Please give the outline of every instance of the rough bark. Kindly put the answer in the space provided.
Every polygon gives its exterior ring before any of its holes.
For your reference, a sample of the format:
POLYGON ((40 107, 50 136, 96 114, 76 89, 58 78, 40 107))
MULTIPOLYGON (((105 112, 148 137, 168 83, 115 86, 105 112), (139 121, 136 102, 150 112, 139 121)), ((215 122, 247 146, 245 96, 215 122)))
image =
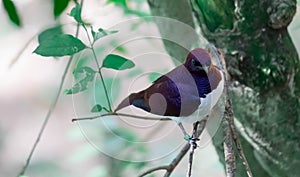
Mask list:
MULTIPOLYGON (((191 0, 190 2, 196 22, 195 28, 200 28, 204 36, 211 42, 215 43, 218 48, 222 48, 225 51, 228 68, 232 80, 231 91, 235 116, 239 125, 238 129, 243 138, 242 140, 246 155, 255 176, 289 177, 298 176, 300 172, 300 71, 299 59, 296 50, 288 33, 287 28, 293 17, 296 11, 296 0, 254 0, 250 1, 242 0, 231 1, 217 0, 191 0)), ((154 15, 161 15, 166 16, 180 20, 183 16, 190 17, 190 9, 168 8, 170 4, 176 4, 170 0, 159 1, 151 0, 156 2, 156 6, 150 6, 152 12, 156 11, 154 15)), ((220 156, 221 161, 224 162, 221 140, 221 133, 218 133, 213 140, 220 156)), ((247 176, 243 169, 242 164, 238 163, 237 168, 238 172, 237 176, 247 176)), ((175 3, 184 3, 189 2, 186 0, 179 0, 175 3)), ((186 19, 183 22, 191 23, 191 19, 186 19)))

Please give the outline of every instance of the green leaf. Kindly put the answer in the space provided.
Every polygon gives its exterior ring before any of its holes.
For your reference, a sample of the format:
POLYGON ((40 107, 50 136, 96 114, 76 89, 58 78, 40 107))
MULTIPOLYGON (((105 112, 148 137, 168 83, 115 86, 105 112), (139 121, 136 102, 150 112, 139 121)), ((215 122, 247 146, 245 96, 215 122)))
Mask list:
POLYGON ((87 89, 89 85, 94 79, 94 77, 96 73, 92 68, 88 67, 84 66, 86 67, 77 68, 79 69, 73 71, 73 73, 84 75, 85 77, 78 82, 70 89, 67 89, 63 92, 66 94, 75 94, 83 91, 87 89))
POLYGON ((33 52, 42 56, 61 56, 72 55, 79 52, 87 47, 86 46, 80 39, 68 34, 62 34, 60 35, 56 35, 51 38, 43 38, 43 40, 41 40, 39 46, 33 52))
POLYGON ((53 11, 54 10, 53 12, 55 17, 56 18, 61 15, 62 12, 66 9, 68 5, 70 0, 54 0, 54 7, 53 11))
POLYGON ((121 46, 116 47, 115 50, 119 52, 124 54, 128 52, 127 51, 125 47, 120 45, 121 46))
POLYGON ((115 4, 123 7, 126 8, 128 7, 126 1, 127 0, 108 0, 108 2, 112 3, 116 3, 115 4))
POLYGON ((84 23, 81 17, 82 6, 76 1, 75 0, 76 6, 71 10, 70 15, 70 16, 74 17, 74 18, 76 21, 77 22, 81 24, 82 24, 84 23))
POLYGON ((91 29, 91 33, 93 37, 94 41, 94 42, 103 37, 111 34, 112 34, 119 32, 115 30, 109 31, 110 30, 105 30, 101 28, 98 29, 98 32, 93 31, 92 27, 91 29))
POLYGON ((102 67, 109 68, 117 70, 122 70, 129 69, 135 66, 135 64, 130 60, 118 55, 110 54, 108 55, 107 55, 102 64, 102 67))
POLYGON ((91 109, 91 112, 95 113, 96 112, 101 112, 103 108, 101 105, 97 104, 91 109))
POLYGON ((81 73, 75 72, 77 70, 80 68, 81 68, 88 64, 89 59, 88 56, 82 55, 81 56, 81 57, 76 64, 73 72, 73 76, 75 80, 77 80, 81 77, 81 73))
MULTIPOLYGON (((134 10, 129 8, 126 0, 108 0, 108 2, 113 3, 118 6, 122 7, 124 9, 124 13, 130 15, 135 15, 141 17, 149 16, 150 15, 149 13, 145 13, 141 11, 137 10, 134 10)), ((141 2, 135 2, 139 4, 141 2)), ((139 6, 141 5, 136 5, 139 6)))
POLYGON ((110 43, 111 46, 115 48, 115 50, 119 52, 119 53, 126 54, 127 52, 126 47, 125 49, 124 45, 119 45, 120 42, 117 40, 112 40, 110 43))
POLYGON ((38 42, 41 43, 44 41, 47 42, 47 40, 49 40, 57 35, 59 35, 63 34, 62 27, 61 25, 53 27, 52 27, 45 30, 40 33, 38 37, 38 42))
POLYGON ((2 0, 3 6, 6 11, 8 15, 10 20, 16 25, 20 27, 21 26, 21 22, 16 8, 13 2, 14 1, 8 0, 2 0))

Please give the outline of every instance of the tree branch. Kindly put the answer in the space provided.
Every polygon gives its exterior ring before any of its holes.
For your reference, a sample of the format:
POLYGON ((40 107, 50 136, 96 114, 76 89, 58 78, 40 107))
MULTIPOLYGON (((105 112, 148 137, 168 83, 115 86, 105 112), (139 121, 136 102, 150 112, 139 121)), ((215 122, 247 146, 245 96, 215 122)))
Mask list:
POLYGON ((192 169, 193 160, 194 152, 197 147, 196 141, 199 140, 197 136, 196 137, 198 126, 201 123, 198 121, 195 123, 194 124, 193 133, 191 139, 189 143, 191 145, 189 157, 188 169, 187 173, 187 177, 191 177, 192 169))
MULTIPOLYGON (((228 81, 227 77, 228 73, 226 68, 226 64, 223 56, 220 56, 223 58, 222 62, 224 67, 225 79, 225 94, 226 99, 225 112, 223 121, 223 125, 225 123, 225 129, 224 129, 226 136, 224 143, 224 149, 226 166, 226 171, 229 177, 230 176, 235 176, 236 168, 234 151, 232 145, 232 139, 234 140, 239 156, 241 159, 247 173, 248 177, 253 177, 252 173, 246 158, 243 151, 242 146, 238 137, 237 132, 234 125, 234 117, 231 99, 230 98, 228 86, 228 81), (225 122, 226 120, 227 122, 226 124, 225 122)), ((221 51, 221 55, 223 55, 222 53, 221 51)))
POLYGON ((214 44, 210 44, 209 43, 208 48, 210 52, 219 62, 219 64, 225 77, 224 89, 225 95, 225 110, 222 123, 223 129, 225 135, 224 146, 224 150, 226 169, 226 176, 229 177, 234 177, 236 172, 236 163, 232 140, 234 140, 239 156, 241 159, 246 170, 248 177, 252 177, 253 176, 250 168, 246 158, 243 151, 242 146, 238 137, 237 132, 234 125, 234 116, 233 111, 232 104, 229 93, 228 76, 225 59, 224 60, 224 55, 222 51, 215 48, 214 44))
POLYGON ((224 149, 225 165, 226 177, 235 177, 236 175, 236 160, 234 151, 233 146, 233 144, 232 139, 233 141, 232 132, 230 126, 230 119, 232 114, 231 113, 232 108, 230 102, 229 104, 227 97, 226 99, 225 112, 223 117, 222 124, 224 135, 224 141, 223 143, 224 149))
MULTIPOLYGON (((169 177, 174 170, 182 159, 186 154, 189 150, 191 145, 190 143, 186 143, 184 147, 181 150, 178 155, 174 158, 170 164, 166 165, 160 166, 153 168, 150 169, 138 176, 138 177, 142 177, 159 170, 166 170, 166 172, 164 175, 164 177, 169 177)), ((202 133, 206 125, 208 117, 207 117, 203 119, 197 124, 197 125, 193 132, 193 136, 196 138, 200 138, 199 137, 202 133)))
MULTIPOLYGON (((237 131, 234 125, 234 118, 232 117, 230 117, 229 122, 231 123, 229 123, 232 134, 233 139, 237 149, 239 156, 243 163, 242 163, 244 166, 246 170, 248 177, 253 177, 253 175, 251 171, 250 167, 248 163, 242 147, 242 145, 239 138, 237 134, 237 131)), ((231 109, 232 111, 232 106, 231 109)))
POLYGON ((134 115, 121 113, 111 112, 105 114, 94 116, 88 117, 74 118, 73 117, 72 122, 84 120, 92 120, 103 117, 112 116, 120 116, 132 118, 146 120, 151 120, 166 121, 173 120, 169 118, 150 117, 147 117, 134 115))
POLYGON ((210 52, 214 54, 214 55, 218 60, 222 67, 222 71, 224 76, 224 82, 225 102, 225 111, 223 117, 222 124, 224 135, 224 139, 225 137, 223 144, 224 148, 225 166, 226 177, 235 177, 236 175, 236 160, 232 142, 233 138, 233 132, 231 128, 231 126, 235 126, 230 124, 232 123, 233 125, 233 113, 232 106, 229 94, 228 85, 228 80, 227 76, 228 76, 225 59, 223 54, 222 51, 216 49, 215 46, 211 45, 210 48, 210 52))
POLYGON ((138 177, 142 177, 147 175, 156 171, 163 170, 167 170, 167 172, 170 168, 170 165, 164 165, 166 166, 161 166, 155 167, 150 169, 138 176, 138 177))

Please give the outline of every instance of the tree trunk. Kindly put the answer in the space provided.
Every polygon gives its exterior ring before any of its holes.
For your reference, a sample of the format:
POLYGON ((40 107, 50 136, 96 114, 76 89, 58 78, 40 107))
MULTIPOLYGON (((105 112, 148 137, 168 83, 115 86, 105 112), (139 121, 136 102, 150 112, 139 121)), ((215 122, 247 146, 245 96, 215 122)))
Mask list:
MULTIPOLYGON (((296 0, 254 0, 250 1, 240 0, 231 1, 219 0, 193 0, 189 1, 183 0, 177 0, 175 4, 174 0, 148 0, 153 15, 174 18, 200 29, 208 41, 213 43, 219 48, 223 49, 231 78, 231 92, 237 128, 240 132, 246 156, 255 176, 289 177, 298 176, 300 172, 300 69, 300 64, 297 52, 288 33, 287 28, 296 11, 296 0), (179 3, 192 8, 169 8, 179 3), (192 23, 192 15, 196 21, 192 23)), ((213 140, 219 154, 220 160, 224 162, 222 146, 220 139, 222 131, 218 131, 213 140)), ((237 167, 239 177, 246 176, 244 169, 239 161, 237 167)), ((162 32, 163 27, 158 26, 162 32)), ((172 51, 169 46, 168 52, 172 51)))

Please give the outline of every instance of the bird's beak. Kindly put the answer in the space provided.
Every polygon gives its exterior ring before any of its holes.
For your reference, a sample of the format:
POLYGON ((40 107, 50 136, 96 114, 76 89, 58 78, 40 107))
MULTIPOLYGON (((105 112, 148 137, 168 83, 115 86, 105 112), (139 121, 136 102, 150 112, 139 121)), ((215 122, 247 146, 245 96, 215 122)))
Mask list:
POLYGON ((209 67, 207 66, 203 66, 203 70, 204 69, 207 74, 208 72, 209 67))

